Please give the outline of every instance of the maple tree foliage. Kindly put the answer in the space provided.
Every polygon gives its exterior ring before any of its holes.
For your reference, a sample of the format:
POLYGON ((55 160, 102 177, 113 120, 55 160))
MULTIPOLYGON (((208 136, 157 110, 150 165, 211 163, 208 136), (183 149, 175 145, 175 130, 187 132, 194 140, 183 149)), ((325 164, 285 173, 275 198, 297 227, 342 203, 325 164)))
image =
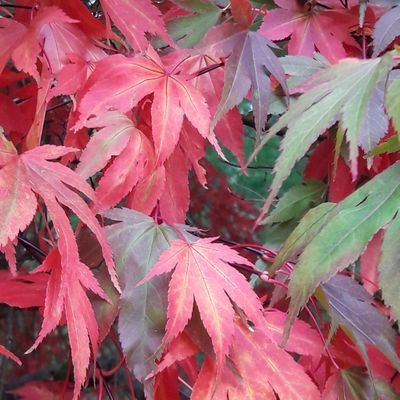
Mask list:
POLYGON ((0 397, 10 399, 108 399, 289 400, 400 399, 399 273, 400 201, 400 51, 400 6, 396 0, 122 0, 15 0, 0 2, 0 397))

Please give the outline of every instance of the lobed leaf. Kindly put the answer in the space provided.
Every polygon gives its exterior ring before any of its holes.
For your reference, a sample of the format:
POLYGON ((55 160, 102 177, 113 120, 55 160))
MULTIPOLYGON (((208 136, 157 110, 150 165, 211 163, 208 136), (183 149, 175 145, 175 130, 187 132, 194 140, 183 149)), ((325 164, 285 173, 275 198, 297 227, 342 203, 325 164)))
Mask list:
POLYGON ((330 211, 329 220, 315 232, 306 245, 291 276, 288 293, 291 298, 289 310, 289 319, 288 326, 320 283, 325 282, 338 272, 342 270, 355 261, 360 256, 375 233, 392 220, 400 208, 400 163, 396 163, 349 196, 330 211))
MULTIPOLYGON (((392 67, 392 58, 389 54, 381 58, 369 60, 346 59, 331 67, 315 75, 309 80, 298 86, 297 90, 305 92, 296 102, 292 103, 288 110, 273 126, 255 149, 248 162, 250 162, 270 138, 286 127, 287 131, 282 142, 282 152, 274 168, 275 177, 270 189, 270 193, 257 221, 258 223, 268 210, 283 183, 298 160, 303 157, 313 142, 328 128, 338 120, 342 122, 349 144, 352 175, 356 177, 357 167, 358 145, 365 141, 362 130, 367 113, 369 101, 377 85, 386 78, 392 67)), ((378 133, 368 134, 373 136, 376 142, 383 131, 378 124, 378 133)))

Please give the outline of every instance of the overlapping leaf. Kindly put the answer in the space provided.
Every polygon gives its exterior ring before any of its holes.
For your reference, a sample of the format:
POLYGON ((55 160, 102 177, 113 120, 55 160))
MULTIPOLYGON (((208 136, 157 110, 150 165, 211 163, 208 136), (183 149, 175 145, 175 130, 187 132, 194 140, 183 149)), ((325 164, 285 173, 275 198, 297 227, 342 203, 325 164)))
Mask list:
POLYGON ((187 1, 178 1, 177 4, 184 9, 191 13, 190 15, 178 16, 168 21, 167 26, 168 31, 172 38, 183 48, 190 48, 200 41, 207 32, 211 28, 216 24, 223 11, 211 2, 187 1))
POLYGON ((72 53, 79 56, 86 61, 102 59, 105 55, 104 51, 95 45, 77 26, 78 21, 68 17, 59 7, 42 7, 31 21, 29 27, 11 19, 1 18, 0 22, 3 38, 7 38, 7 44, 3 46, 0 56, 0 70, 2 70, 9 58, 12 58, 17 68, 28 73, 38 81, 40 80, 36 64, 37 58, 41 56, 42 51, 52 73, 58 73, 64 65, 68 63, 68 56, 72 53))
MULTIPOLYGON (((345 268, 357 260, 375 233, 392 220, 400 208, 400 187, 399 183, 400 169, 400 163, 397 163, 373 179, 344 200, 334 207, 328 203, 320 206, 319 211, 313 210, 305 218, 308 222, 301 223, 288 239, 289 246, 282 249, 286 254, 279 258, 278 264, 288 258, 288 253, 304 249, 292 274, 288 293, 291 298, 289 316, 291 321, 320 283, 325 282, 339 271, 345 268), (297 245, 297 250, 291 247, 297 245)), ((383 272, 385 267, 382 265, 383 272)))
POLYGON ((200 92, 192 86, 192 84, 181 77, 172 70, 166 70, 158 54, 150 48, 147 56, 128 58, 121 55, 114 55, 98 63, 96 68, 83 92, 84 94, 79 106, 80 117, 76 128, 86 124, 91 115, 98 116, 111 109, 116 109, 122 112, 127 112, 133 107, 144 97, 153 93, 154 97, 151 110, 152 132, 157 161, 160 165, 171 155, 178 141, 184 114, 202 136, 214 142, 213 137, 209 135, 210 114, 204 98, 200 92), (112 81, 108 78, 112 76, 112 81))
POLYGON ((85 195, 92 200, 94 196, 91 187, 78 175, 68 168, 59 163, 49 161, 74 151, 75 149, 59 146, 45 145, 18 155, 13 145, 3 137, 2 141, 4 153, 0 162, 3 167, 0 171, 0 178, 3 182, 1 188, 4 194, 2 207, 5 217, 1 222, 3 224, 0 235, 0 245, 4 245, 9 241, 14 240, 20 230, 24 229, 31 221, 36 210, 37 204, 35 193, 39 194, 48 207, 56 230, 60 240, 65 241, 65 245, 60 246, 61 256, 66 259, 70 256, 71 252, 75 252, 74 257, 78 257, 78 252, 72 229, 68 223, 67 228, 61 226, 63 218, 68 219, 60 203, 71 209, 95 234, 100 244, 113 282, 118 287, 113 260, 110 247, 98 222, 85 201, 74 191, 69 188, 67 184, 85 195), (18 220, 20 224, 10 224, 11 219, 18 220), (69 243, 70 239, 74 244, 69 243))
POLYGON ((335 322, 345 327, 352 335, 365 358, 367 358, 366 347, 367 344, 373 345, 379 348, 393 364, 398 370, 400 367, 400 360, 396 352, 396 334, 389 321, 384 315, 371 305, 372 298, 362 286, 349 277, 337 275, 323 285, 323 290, 327 298, 329 305, 329 314, 335 322))
POLYGON ((261 317, 259 300, 248 284, 243 275, 232 268, 228 263, 238 263, 246 265, 252 265, 249 261, 227 246, 214 242, 215 238, 199 239, 192 243, 178 239, 172 242, 170 248, 163 253, 150 272, 140 283, 146 282, 153 277, 173 271, 168 292, 168 318, 164 342, 168 343, 180 333, 186 326, 192 314, 195 301, 203 323, 211 338, 216 355, 218 368, 222 367, 231 347, 234 331, 234 311, 231 301, 235 302, 246 314, 248 318, 257 324, 261 317))
POLYGON ((134 50, 141 51, 145 51, 148 45, 148 41, 145 36, 146 32, 158 35, 166 41, 170 43, 171 41, 168 35, 160 12, 154 4, 149 0, 138 0, 133 2, 128 0, 100 0, 105 11, 124 35, 134 50))
MULTIPOLYGON (((373 96, 378 84, 385 80, 392 67, 392 58, 389 54, 381 58, 368 60, 346 59, 331 67, 315 75, 301 85, 297 87, 298 91, 305 92, 296 102, 292 103, 287 112, 272 127, 261 143, 255 150, 251 159, 257 154, 262 146, 273 136, 287 126, 287 131, 282 143, 282 152, 275 166, 275 178, 271 187, 270 194, 262 210, 259 220, 265 215, 283 183, 298 160, 303 156, 314 141, 328 128, 339 120, 345 130, 347 139, 349 143, 349 153, 353 178, 357 173, 357 167, 358 145, 376 143, 382 135, 381 123, 377 125, 377 131, 368 138, 364 137, 365 132, 363 128, 368 117, 368 109, 375 101, 373 96)), ((369 129, 374 128, 372 124, 369 129)))
POLYGON ((400 35, 400 6, 396 6, 385 13, 378 21, 375 26, 374 35, 374 42, 373 40, 374 47, 373 56, 377 56, 394 40, 396 36, 400 35))
POLYGON ((296 363, 290 355, 270 340, 266 332, 257 329, 253 333, 240 322, 236 321, 234 333, 234 344, 230 357, 234 364, 233 368, 226 367, 220 381, 216 381, 216 366, 210 358, 206 358, 193 390, 192 398, 196 400, 207 399, 219 399, 228 398, 234 400, 275 400, 277 395, 282 399, 302 400, 307 399, 320 399, 320 394, 317 388, 298 363, 296 363), (249 356, 243 357, 244 353, 249 356))
POLYGON ((269 77, 266 72, 267 71, 274 76, 285 90, 287 89, 283 68, 270 47, 276 46, 255 32, 245 30, 233 24, 221 24, 210 31, 199 45, 199 52, 216 57, 229 57, 225 65, 224 91, 214 118, 213 126, 215 126, 219 119, 228 111, 241 102, 251 87, 252 93, 252 101, 254 112, 256 129, 259 135, 265 126, 271 95, 271 86, 269 77))
POLYGON ((331 62, 335 62, 347 56, 343 44, 345 44, 357 47, 357 43, 351 35, 349 31, 349 27, 357 25, 357 18, 346 11, 348 10, 319 8, 319 5, 304 4, 302 2, 287 0, 273 0, 282 8, 277 8, 270 11, 266 16, 260 29, 260 33, 272 40, 283 40, 290 36, 290 40, 288 46, 288 53, 292 55, 303 55, 312 56, 316 48, 331 62))
POLYGON ((146 136, 134 126, 132 120, 125 115, 116 111, 110 111, 98 117, 93 118, 88 121, 87 126, 92 127, 103 126, 91 139, 83 152, 76 172, 86 179, 105 167, 113 156, 116 156, 101 178, 95 192, 95 209, 106 209, 115 205, 127 195, 136 185, 146 172, 151 171, 154 166, 154 153, 152 145, 146 136))
POLYGON ((122 345, 128 364, 138 379, 143 380, 156 366, 155 360, 161 355, 161 343, 165 326, 165 313, 167 306, 167 279, 163 277, 158 277, 140 286, 136 286, 149 272, 162 253, 170 247, 170 242, 178 237, 177 232, 171 227, 165 224, 157 225, 152 218, 138 212, 126 209, 115 209, 103 213, 107 218, 118 222, 106 228, 106 232, 112 247, 118 269, 122 287, 121 304, 121 309, 119 317, 119 332, 122 345))

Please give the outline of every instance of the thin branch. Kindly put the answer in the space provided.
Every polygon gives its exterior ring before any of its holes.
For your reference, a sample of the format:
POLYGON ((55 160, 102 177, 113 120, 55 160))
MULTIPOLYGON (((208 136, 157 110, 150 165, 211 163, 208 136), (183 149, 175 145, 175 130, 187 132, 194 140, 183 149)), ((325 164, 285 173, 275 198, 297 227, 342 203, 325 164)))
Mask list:
POLYGON ((115 399, 111 390, 111 389, 106 381, 102 371, 102 369, 97 361, 96 360, 96 364, 98 372, 101 377, 102 383, 105 390, 109 398, 109 400, 115 400, 115 399))
POLYGON ((21 236, 19 234, 18 238, 18 241, 33 258, 37 261, 41 263, 46 257, 48 255, 39 248, 29 241, 25 239, 21 236))
MULTIPOLYGON (((271 166, 265 166, 261 165, 259 166, 247 166, 247 169, 256 169, 254 170, 262 169, 266 169, 271 170, 275 167, 271 166)), ((222 160, 222 162, 233 167, 238 168, 242 168, 240 165, 230 162, 226 160, 222 160)))
POLYGON ((11 8, 16 8, 20 9, 33 10, 37 8, 36 6, 30 6, 20 5, 10 4, 0 3, 0 7, 11 8))

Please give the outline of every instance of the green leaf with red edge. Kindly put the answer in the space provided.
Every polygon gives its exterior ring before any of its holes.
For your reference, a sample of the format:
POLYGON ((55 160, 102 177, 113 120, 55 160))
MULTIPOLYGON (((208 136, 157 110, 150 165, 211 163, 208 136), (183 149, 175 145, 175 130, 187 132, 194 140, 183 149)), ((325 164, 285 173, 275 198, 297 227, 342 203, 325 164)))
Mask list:
POLYGON ((191 243, 178 239, 173 241, 170 248, 164 252, 148 274, 140 281, 139 285, 146 282, 153 277, 173 271, 168 292, 168 318, 164 343, 168 343, 183 331, 193 313, 194 300, 199 311, 203 324, 211 338, 216 355, 218 368, 221 369, 232 344, 234 329, 234 317, 235 313, 231 301, 241 308, 253 323, 258 324, 263 315, 260 313, 261 305, 257 296, 250 288, 244 276, 227 263, 237 263, 252 266, 250 262, 228 247, 222 244, 214 242, 216 238, 205 238, 191 243))
POLYGON ((218 21, 223 11, 223 10, 211 2, 187 1, 177 3, 177 4, 191 14, 188 14, 180 9, 176 11, 177 16, 170 12, 168 16, 167 28, 170 35, 181 48, 190 48, 200 41, 210 28, 214 26, 218 21))
POLYGON ((333 63, 347 56, 343 44, 358 48, 359 46, 350 33, 350 28, 358 25, 357 15, 349 12, 347 9, 326 9, 316 5, 289 0, 274 0, 276 4, 281 7, 269 11, 265 17, 263 23, 258 31, 270 40, 283 40, 290 36, 290 40, 288 44, 288 53, 292 55, 303 55, 312 56, 317 48, 327 59, 333 63))
POLYGON ((363 252, 375 233, 392 220, 400 208, 400 187, 399 183, 400 169, 400 163, 396 163, 360 188, 333 208, 329 206, 326 213, 317 219, 314 229, 311 225, 311 233, 302 237, 306 239, 303 243, 304 249, 291 276, 288 293, 291 298, 287 328, 289 327, 294 318, 320 283, 324 283, 337 273, 356 261, 363 252))
POLYGON ((202 94, 189 82, 179 75, 179 71, 174 71, 173 67, 166 69, 157 53, 150 46, 147 55, 139 57, 127 58, 121 55, 110 56, 104 60, 98 63, 88 82, 87 87, 83 89, 83 96, 78 108, 80 114, 76 129, 86 124, 91 115, 98 116, 110 109, 116 109, 122 112, 127 112, 133 107, 144 97, 153 93, 154 95, 151 111, 152 132, 157 163, 162 164, 172 153, 178 142, 184 114, 202 136, 210 140, 216 146, 215 138, 209 133, 210 115, 206 102, 202 94), (109 76, 113 76, 111 82, 109 76))
POLYGON ((101 0, 102 6, 105 12, 112 20, 128 41, 134 50, 141 51, 146 51, 148 44, 148 40, 144 33, 149 33, 157 35, 171 45, 172 42, 167 33, 161 13, 153 3, 149 0, 138 0, 134 1, 126 0, 101 0))
POLYGON ((252 89, 252 101, 255 119, 255 124, 258 135, 260 135, 265 126, 272 91, 269 77, 266 70, 276 78, 284 90, 288 93, 284 72, 279 60, 269 47, 276 47, 274 44, 255 32, 244 30, 236 25, 224 23, 210 30, 198 47, 198 53, 219 57, 229 57, 225 65, 225 78, 223 94, 214 118, 212 129, 217 123, 222 115, 240 103, 247 94, 250 88, 252 89))

